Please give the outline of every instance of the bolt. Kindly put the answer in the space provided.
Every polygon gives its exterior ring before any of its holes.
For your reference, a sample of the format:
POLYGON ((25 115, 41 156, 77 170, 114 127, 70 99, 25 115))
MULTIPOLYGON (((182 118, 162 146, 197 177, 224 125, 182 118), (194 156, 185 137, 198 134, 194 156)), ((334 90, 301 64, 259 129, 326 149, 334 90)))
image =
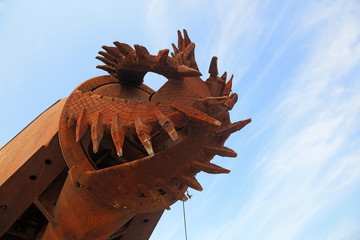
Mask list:
POLYGON ((79 188, 83 188, 83 185, 78 182, 77 180, 76 182, 76 186, 79 188))

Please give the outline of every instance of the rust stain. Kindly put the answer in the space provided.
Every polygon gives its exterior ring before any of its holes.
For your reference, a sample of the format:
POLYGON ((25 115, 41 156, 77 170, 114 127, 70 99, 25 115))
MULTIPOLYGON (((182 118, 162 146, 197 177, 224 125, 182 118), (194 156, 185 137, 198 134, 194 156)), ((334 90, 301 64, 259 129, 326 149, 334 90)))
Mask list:
MULTIPOLYGON (((105 239, 148 239, 163 211, 179 200, 187 201, 186 191, 189 187, 199 191, 204 189, 195 177, 201 171, 212 174, 230 173, 229 170, 211 163, 213 156, 234 157, 238 154, 223 145, 232 133, 240 130, 249 123, 251 119, 231 123, 228 111, 232 109, 238 98, 236 93, 231 93, 233 75, 227 82, 227 72, 218 77, 217 57, 212 58, 209 69, 210 77, 203 81, 195 60, 194 47, 185 29, 183 34, 178 30, 178 45, 172 44, 173 52, 169 55, 169 49, 160 50, 157 55, 151 55, 145 47, 138 45, 131 46, 116 41, 113 46, 104 46, 97 59, 105 64, 97 67, 106 71, 109 75, 92 78, 78 86, 68 98, 48 111, 6 146, 0 149, 1 170, 4 164, 10 165, 11 173, 2 178, 0 191, 8 182, 14 181, 14 174, 31 157, 38 151, 42 145, 33 144, 26 148, 27 155, 20 155, 20 160, 13 166, 9 158, 15 157, 21 143, 28 140, 34 132, 43 129, 44 141, 49 142, 57 132, 60 140, 51 142, 47 149, 60 149, 51 153, 62 157, 66 163, 67 169, 54 172, 52 178, 41 180, 44 186, 31 196, 24 205, 28 212, 33 203, 48 221, 37 223, 36 239, 48 240, 105 239), (155 72, 165 77, 169 80, 156 92, 143 84, 143 78, 147 72, 155 72), (56 148, 51 148, 51 144, 58 144, 56 148), (145 226, 143 222, 154 221, 145 226)), ((7 236, 14 231, 14 221, 23 217, 19 215, 11 218, 4 227, 0 228, 0 235, 7 236)), ((0 201, 3 211, 8 211, 6 203, 0 201)), ((44 164, 50 164, 51 160, 47 159, 44 164)))

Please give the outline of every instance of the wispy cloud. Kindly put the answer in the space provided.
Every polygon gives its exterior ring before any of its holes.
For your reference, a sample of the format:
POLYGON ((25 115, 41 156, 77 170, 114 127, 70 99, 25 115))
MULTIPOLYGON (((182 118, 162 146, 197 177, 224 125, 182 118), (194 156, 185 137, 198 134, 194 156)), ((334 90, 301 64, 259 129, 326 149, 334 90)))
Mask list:
POLYGON ((359 223, 357 220, 353 219, 347 219, 340 222, 337 228, 330 232, 326 239, 327 240, 353 240, 355 236, 359 236, 360 231, 359 227, 359 223))
MULTIPOLYGON (((255 121, 246 128, 246 140, 235 134, 228 140, 227 146, 237 148, 239 155, 252 154, 234 161, 221 159, 221 166, 231 165, 232 174, 225 176, 207 176, 199 173, 199 181, 204 185, 204 192, 197 194, 187 204, 189 239, 330 239, 353 239, 360 231, 360 205, 354 203, 360 196, 360 151, 358 145, 360 138, 360 12, 360 4, 357 0, 311 1, 252 1, 248 0, 200 1, 187 0, 179 2, 159 0, 126 5, 112 0, 105 3, 82 4, 53 3, 46 5, 47 14, 39 14, 40 9, 44 9, 44 1, 36 1, 24 6, 23 2, 15 1, 6 13, 8 17, 0 40, 5 58, 0 60, 0 70, 7 74, 0 79, 0 95, 3 99, 3 112, 14 118, 23 119, 26 111, 34 113, 34 107, 45 101, 47 95, 36 103, 29 103, 29 99, 40 98, 41 92, 49 92, 49 88, 44 85, 50 78, 61 86, 72 81, 82 81, 78 74, 82 71, 63 64, 70 59, 83 59, 74 55, 68 56, 73 49, 99 38, 128 42, 135 41, 147 47, 153 55, 161 48, 170 48, 170 42, 176 42, 175 29, 187 28, 191 38, 197 45, 195 54, 205 79, 211 55, 219 56, 219 72, 226 70, 235 75, 234 91, 240 94, 239 102, 231 112, 232 119, 240 120, 246 107, 255 121), (6 109, 16 109, 15 98, 27 97, 18 116, 6 109), (54 70, 38 76, 46 67, 54 70), (67 60, 53 62, 61 57, 67 60), (80 14, 78 7, 84 10, 80 14), (66 72, 70 75, 60 75, 66 72), (26 86, 18 87, 29 82, 26 86)), ((172 207, 171 211, 164 215, 152 239, 184 239, 181 203, 172 207)), ((0 126, 15 126, 10 117, 3 117, 0 126)), ((9 1, 0 1, 0 12, 7 8, 9 1)), ((65 96, 69 93, 67 89, 59 95, 65 96)), ((99 48, 80 51, 95 52, 99 48)))
MULTIPOLYGON (((350 143, 359 141, 360 137, 353 133, 359 131, 358 124, 360 116, 360 85, 358 81, 360 62, 360 16, 353 13, 353 6, 335 0, 332 4, 328 3, 311 5, 312 12, 305 11, 304 18, 307 22, 300 22, 305 28, 299 28, 298 36, 312 33, 312 37, 307 43, 308 57, 304 58, 295 76, 287 79, 294 84, 284 93, 279 106, 275 109, 268 109, 277 120, 279 130, 270 137, 271 141, 258 160, 258 164, 252 173, 256 179, 252 194, 242 207, 237 217, 230 220, 224 220, 224 225, 206 235, 206 239, 300 239, 316 218, 326 215, 337 204, 335 196, 339 194, 345 194, 346 189, 355 188, 360 180, 360 151, 350 143)), ((271 125, 265 123, 264 129, 276 127, 272 121, 271 125)), ((320 219, 324 222, 336 220, 320 219)))
POLYGON ((154 40, 151 44, 154 46, 165 48, 169 48, 169 42, 173 42, 169 38, 169 34, 174 34, 175 29, 172 29, 173 22, 169 20, 169 15, 171 12, 168 1, 160 0, 153 0, 149 3, 145 18, 146 20, 146 31, 150 37, 150 38, 154 40))

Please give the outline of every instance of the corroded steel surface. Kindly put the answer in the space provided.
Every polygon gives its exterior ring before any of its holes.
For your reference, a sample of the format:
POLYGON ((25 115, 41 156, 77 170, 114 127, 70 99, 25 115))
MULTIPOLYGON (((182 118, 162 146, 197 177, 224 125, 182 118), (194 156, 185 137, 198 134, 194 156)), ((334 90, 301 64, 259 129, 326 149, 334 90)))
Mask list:
MULTIPOLYGON (((0 150, 0 233, 1 239, 23 239, 21 238, 10 238, 8 229, 13 225, 14 229, 21 226, 14 224, 20 217, 44 191, 66 166, 59 144, 58 136, 59 122, 62 109, 67 99, 62 99, 53 105, 39 116, 0 150), (3 234, 8 231, 8 235, 4 237, 3 234)), ((38 223, 33 222, 30 224, 36 228, 38 223)), ((19 236, 13 229, 14 236, 19 236)))
POLYGON ((58 132, 59 126, 58 122, 60 118, 61 111, 65 103, 66 99, 62 99, 55 104, 37 118, 0 150, 1 167, 0 170, 0 186, 14 174, 19 168, 25 164, 27 160, 43 146, 47 146, 56 133, 58 132))
POLYGON ((133 48, 124 43, 114 42, 115 47, 104 46, 98 59, 106 64, 99 67, 111 75, 92 78, 75 89, 63 105, 58 128, 60 154, 64 159, 69 170, 56 178, 63 188, 56 187, 59 183, 52 183, 34 202, 37 207, 45 216, 49 224, 36 234, 38 239, 48 240, 65 239, 148 239, 163 211, 179 200, 186 201, 187 197, 185 193, 188 187, 201 191, 202 187, 195 177, 201 170, 210 174, 229 173, 230 171, 210 162, 215 155, 227 157, 236 157, 236 153, 223 145, 230 134, 243 128, 252 119, 231 123, 228 111, 232 109, 237 100, 237 93, 231 93, 233 76, 228 81, 226 72, 219 78, 217 67, 217 58, 213 56, 209 71, 210 75, 206 82, 202 80, 195 60, 194 47, 185 30, 183 35, 178 31, 178 46, 173 45, 173 53, 169 56, 169 49, 162 50, 156 55, 151 55, 145 47, 135 44, 133 48), (168 80, 156 93, 143 84, 143 77, 149 71, 165 76, 168 80), (54 207, 48 208, 42 199, 55 199, 54 207), (58 189, 56 194, 51 194, 53 188, 58 189))

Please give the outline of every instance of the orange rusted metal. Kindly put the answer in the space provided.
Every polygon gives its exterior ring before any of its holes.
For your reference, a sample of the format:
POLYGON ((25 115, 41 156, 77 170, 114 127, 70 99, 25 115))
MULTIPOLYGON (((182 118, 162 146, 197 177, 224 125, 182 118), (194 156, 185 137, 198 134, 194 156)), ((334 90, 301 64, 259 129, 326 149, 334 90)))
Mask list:
POLYGON ((27 239, 23 236, 31 236, 41 240, 74 239, 148 239, 163 211, 179 200, 187 201, 185 193, 188 187, 201 191, 202 187, 195 177, 198 172, 202 171, 213 174, 228 173, 230 171, 210 162, 215 155, 227 157, 236 157, 236 152, 223 146, 230 134, 243 128, 251 119, 234 123, 230 123, 229 112, 237 101, 237 93, 231 93, 232 76, 228 82, 226 72, 219 78, 217 67, 217 57, 212 58, 209 71, 210 77, 205 81, 201 80, 194 54, 194 46, 184 29, 183 35, 178 31, 178 46, 172 45, 174 50, 170 58, 168 49, 162 50, 156 55, 151 55, 144 46, 134 45, 134 49, 125 43, 114 42, 115 47, 104 46, 98 59, 106 64, 97 67, 106 71, 111 75, 92 78, 78 86, 67 99, 61 100, 45 112, 0 150, 0 235, 9 239, 27 239), (156 92, 143 84, 143 78, 147 72, 155 72, 165 77, 169 80, 156 92), (31 224, 20 224, 25 219, 32 221, 33 231, 17 229, 28 229, 31 224), (9 195, 15 184, 26 186, 9 195), (27 199, 20 205, 21 198, 27 199), (41 213, 39 217, 35 217, 36 213, 41 213))

